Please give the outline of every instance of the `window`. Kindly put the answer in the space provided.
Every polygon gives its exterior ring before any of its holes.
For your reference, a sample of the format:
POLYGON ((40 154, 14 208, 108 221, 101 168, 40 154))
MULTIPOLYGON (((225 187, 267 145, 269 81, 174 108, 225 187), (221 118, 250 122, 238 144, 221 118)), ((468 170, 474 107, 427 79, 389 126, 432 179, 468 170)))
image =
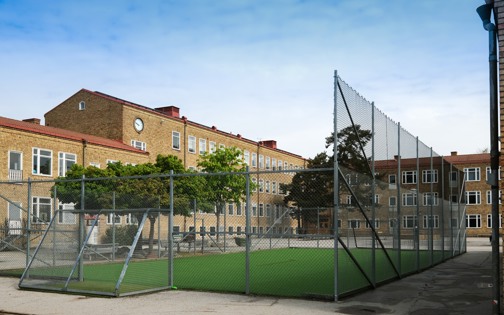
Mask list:
POLYGON ((52 151, 37 148, 33 148, 33 174, 40 175, 46 175, 51 176, 52 174, 52 151))
POLYGON ((481 215, 479 214, 469 214, 467 215, 466 216, 466 227, 469 228, 481 228, 481 215))
MULTIPOLYGON (((77 215, 69 211, 60 211, 58 213, 58 223, 61 224, 76 224, 77 222, 77 215)), ((60 203, 58 207, 59 209, 60 210, 72 210, 75 208, 73 203, 66 204, 60 203)))
POLYGON ((402 196, 402 201, 403 199, 402 205, 405 206, 416 206, 417 204, 417 197, 416 193, 404 193, 402 196))
POLYGON ((220 145, 219 143, 219 149, 224 149, 225 147, 225 145, 221 143, 220 145))
POLYGON ((416 215, 407 215, 403 216, 403 228, 408 229, 416 228, 418 225, 417 219, 416 215))
POLYGON ((180 234, 180 226, 173 226, 173 235, 177 235, 180 234))
POLYGON ((282 170, 282 164, 283 166, 282 161, 283 160, 278 160, 278 165, 277 163, 278 167, 278 170, 282 170))
POLYGON ((423 228, 439 228, 439 215, 434 215, 432 216, 428 215, 424 215, 423 218, 423 228))
POLYGON ((254 204, 252 206, 252 215, 253 217, 257 216, 257 206, 258 205, 254 204))
POLYGON ((417 172, 415 171, 403 171, 402 174, 402 183, 405 184, 416 184, 417 182, 417 172))
POLYGON ((393 175, 389 175, 389 189, 396 189, 397 185, 396 176, 394 173, 393 175))
POLYGON ((273 168, 271 169, 276 170, 277 166, 277 163, 275 158, 272 158, 272 163, 271 161, 272 167, 273 168))
MULTIPOLYGON (((377 218, 374 222, 374 227, 375 229, 379 229, 380 225, 380 222, 377 218)), ((368 230, 371 226, 367 220, 366 219, 365 225, 367 229, 368 227, 368 230)), ((371 220, 370 220, 371 222, 373 221, 371 220)))
POLYGON ((284 163, 284 170, 288 170, 288 163, 286 160, 284 163))
POLYGON ((264 192, 264 181, 261 179, 259 179, 259 192, 264 192))
POLYGON ((236 214, 237 216, 241 216, 242 214, 242 204, 238 203, 236 209, 236 214))
POLYGON ((426 206, 438 206, 438 193, 436 192, 432 193, 424 193, 423 196, 423 205, 426 206))
POLYGON ((271 209, 271 205, 270 204, 266 204, 266 215, 267 217, 271 217, 272 215, 271 209))
POLYGON ((464 168, 464 172, 466 177, 466 181, 480 181, 480 168, 478 167, 474 167, 476 168, 464 168))
POLYGON ((259 155, 259 168, 262 169, 264 168, 264 157, 263 155, 259 155))
POLYGON ((228 226, 228 233, 229 235, 233 235, 233 230, 234 230, 233 226, 228 226))
MULTIPOLYGON (((490 190, 489 189, 486 193, 486 200, 487 204, 491 204, 492 202, 492 191, 490 190)), ((499 190, 499 204, 502 204, 502 192, 503 191, 499 190)))
POLYGON ((206 148, 206 139, 199 139, 199 154, 205 154, 207 149, 206 148))
POLYGON ((280 209, 281 205, 277 204, 275 206, 275 219, 281 218, 280 217, 280 211, 281 211, 280 209))
POLYGON ((108 225, 117 224, 121 224, 121 216, 117 214, 109 213, 107 216, 107 223, 108 225))
POLYGON ((391 196, 390 198, 389 196, 389 206, 394 207, 398 206, 397 205, 397 198, 395 196, 391 196))
POLYGON ((266 193, 270 193, 270 181, 266 181, 265 184, 266 182, 265 191, 266 193))
POLYGON ((252 153, 251 166, 253 167, 257 167, 257 155, 256 153, 252 153))
POLYGON ((257 180, 256 178, 252 178, 253 188, 252 192, 253 190, 253 192, 257 192, 257 180))
POLYGON ((37 197, 33 197, 32 200, 32 204, 33 222, 36 223, 48 223, 51 219, 51 198, 37 197))
POLYGON ((353 220, 348 220, 348 227, 354 229, 359 229, 360 227, 360 222, 359 220, 351 219, 353 220))
POLYGON ((237 235, 241 235, 242 233, 242 227, 241 226, 237 226, 236 229, 236 233, 237 235))
POLYGON ((265 168, 269 170, 271 167, 271 161, 270 157, 266 157, 265 160, 265 168))
POLYGON ((277 192, 277 184, 274 180, 272 183, 272 187, 271 190, 272 194, 276 194, 277 192))
POLYGON ((438 174, 437 170, 433 169, 429 170, 423 170, 422 173, 422 179, 423 183, 437 183, 438 181, 438 174))
MULTIPOLYGON (((488 228, 492 228, 492 216, 493 215, 489 214, 487 216, 487 226, 488 228)), ((499 227, 502 228, 502 215, 499 215, 499 227)))
POLYGON ((136 216, 131 214, 130 212, 126 217, 126 224, 129 225, 134 225, 138 224, 138 220, 136 216))
POLYGON ((351 205, 352 203, 352 195, 346 195, 346 203, 347 205, 351 205))
POLYGON ((86 103, 84 101, 80 101, 79 104, 79 110, 81 111, 86 109, 86 103))
POLYGON ((250 152, 246 150, 245 149, 243 157, 244 159, 244 163, 247 165, 251 164, 250 163, 250 152))
POLYGON ((260 203, 259 206, 259 216, 262 216, 260 217, 264 216, 264 204, 260 203))
POLYGON ((210 235, 212 236, 216 235, 216 228, 215 226, 211 226, 210 229, 210 235))
POLYGON ((481 192, 479 191, 467 191, 466 194, 466 201, 467 205, 477 205, 481 204, 481 192))
POLYGON ((229 203, 228 206, 228 214, 230 215, 234 215, 234 205, 233 203, 229 203))
POLYGON ((212 153, 216 152, 216 147, 217 149, 216 143, 212 141, 210 141, 209 144, 209 152, 212 153))
POLYGON ((180 150, 180 133, 175 131, 172 131, 172 148, 176 150, 180 150))
POLYGON ((374 197, 374 204, 379 204, 380 202, 380 196, 379 194, 375 194, 374 197))
POLYGON ((65 176, 67 171, 70 170, 71 166, 75 164, 76 162, 76 156, 75 154, 60 152, 59 154, 58 165, 59 163, 58 174, 60 176, 65 176))
POLYGON ((96 162, 90 162, 89 165, 97 168, 100 168, 101 164, 100 166, 100 163, 96 162))
POLYGON ((146 151, 146 143, 141 141, 135 140, 131 140, 131 146, 132 146, 137 149, 144 151, 146 151))
POLYGON ((22 180, 22 153, 20 152, 13 151, 9 151, 9 175, 8 173, 9 178, 8 179, 12 181, 21 180, 22 180))
POLYGON ((188 152, 191 153, 196 153, 196 137, 194 136, 188 136, 188 152))
MULTIPOLYGON (((491 167, 486 167, 486 180, 488 181, 490 177, 491 172, 491 170, 492 172, 491 167)), ((498 172, 498 180, 501 180, 501 168, 499 165, 498 172)))

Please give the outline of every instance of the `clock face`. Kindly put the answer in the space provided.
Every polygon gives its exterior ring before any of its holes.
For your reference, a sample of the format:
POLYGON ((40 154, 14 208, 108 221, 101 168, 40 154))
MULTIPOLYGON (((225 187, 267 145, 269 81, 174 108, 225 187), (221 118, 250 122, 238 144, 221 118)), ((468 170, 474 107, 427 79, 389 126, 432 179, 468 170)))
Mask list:
POLYGON ((134 126, 135 130, 139 132, 143 130, 144 126, 144 124, 142 120, 143 119, 137 118, 136 118, 134 122, 134 126))

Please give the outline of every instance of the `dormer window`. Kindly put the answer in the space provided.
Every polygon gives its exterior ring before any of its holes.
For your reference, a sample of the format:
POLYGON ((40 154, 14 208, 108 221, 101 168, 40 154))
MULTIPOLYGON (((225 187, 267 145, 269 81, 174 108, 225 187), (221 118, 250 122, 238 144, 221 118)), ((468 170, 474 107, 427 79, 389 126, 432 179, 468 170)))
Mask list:
POLYGON ((86 103, 84 101, 80 101, 82 102, 79 102, 79 110, 81 110, 81 111, 86 109, 86 103))

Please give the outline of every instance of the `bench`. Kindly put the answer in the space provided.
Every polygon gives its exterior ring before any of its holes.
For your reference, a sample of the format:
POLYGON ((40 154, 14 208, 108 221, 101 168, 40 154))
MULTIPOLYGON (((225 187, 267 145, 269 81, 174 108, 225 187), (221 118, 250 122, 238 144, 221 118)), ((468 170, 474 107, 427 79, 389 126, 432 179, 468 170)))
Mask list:
POLYGON ((117 243, 107 243, 103 244, 90 244, 86 245, 86 246, 83 253, 83 257, 88 259, 91 260, 95 258, 101 257, 108 260, 110 258, 112 258, 113 254, 116 253, 119 248, 119 244, 117 243))

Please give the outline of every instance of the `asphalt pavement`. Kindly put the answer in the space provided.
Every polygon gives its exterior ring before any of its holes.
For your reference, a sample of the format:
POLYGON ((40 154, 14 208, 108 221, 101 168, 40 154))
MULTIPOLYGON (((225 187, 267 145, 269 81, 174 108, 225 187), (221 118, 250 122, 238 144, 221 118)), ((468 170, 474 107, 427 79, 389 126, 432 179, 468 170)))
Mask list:
POLYGON ((411 314, 415 315, 450 314, 492 314, 491 246, 487 238, 470 238, 468 242, 468 252, 421 273, 415 274, 366 292, 334 302, 328 302, 281 298, 173 290, 144 295, 116 298, 103 298, 22 290, 18 289, 18 278, 0 278, 0 314, 14 314, 18 315, 29 314, 45 315, 72 314, 105 314, 109 315, 140 314, 146 315, 163 314, 198 314, 272 315, 287 314, 292 315, 345 314, 349 315, 374 314, 411 314))

